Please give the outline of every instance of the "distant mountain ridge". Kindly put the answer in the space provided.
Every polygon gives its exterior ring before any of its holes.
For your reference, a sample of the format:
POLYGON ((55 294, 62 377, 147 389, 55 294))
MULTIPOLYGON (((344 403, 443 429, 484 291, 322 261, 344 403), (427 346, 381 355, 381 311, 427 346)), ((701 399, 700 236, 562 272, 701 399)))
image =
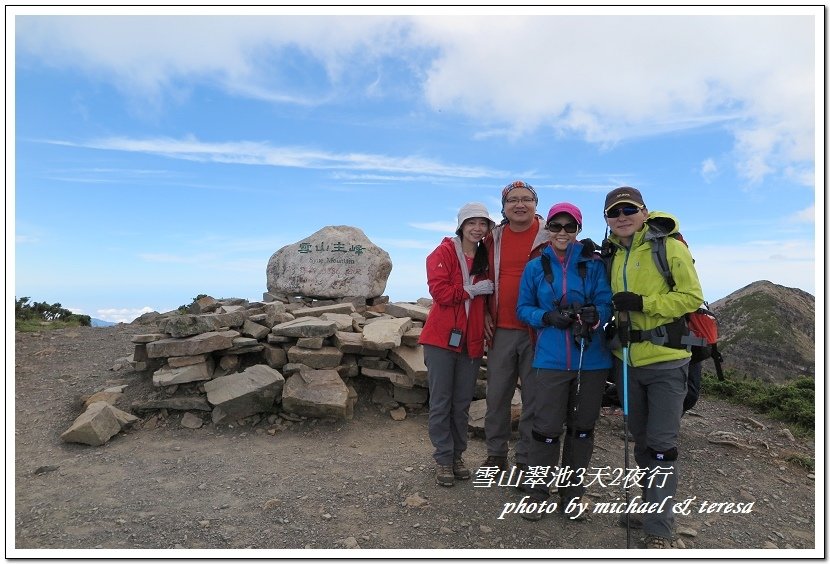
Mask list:
POLYGON ((724 357, 724 367, 764 381, 780 383, 800 377, 815 377, 815 297, 803 290, 778 285, 768 281, 756 281, 711 304, 710 307, 717 317, 719 325, 719 349, 724 357))
POLYGON ((95 318, 91 318, 91 326, 94 327, 107 327, 111 326, 116 325, 116 323, 102 320, 95 318))

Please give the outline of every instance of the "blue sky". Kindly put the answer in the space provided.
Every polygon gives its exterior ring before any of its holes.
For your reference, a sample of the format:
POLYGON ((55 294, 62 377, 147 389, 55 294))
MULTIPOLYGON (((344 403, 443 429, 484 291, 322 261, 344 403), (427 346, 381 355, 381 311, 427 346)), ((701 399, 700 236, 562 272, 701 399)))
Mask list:
POLYGON ((498 220, 501 187, 520 178, 537 188, 541 214, 558 201, 570 201, 583 209, 585 236, 603 239, 602 202, 607 191, 623 184, 641 188, 649 208, 676 214, 695 258, 706 296, 711 302, 762 278, 816 294, 818 274, 823 272, 823 215, 823 168, 816 169, 816 155, 823 155, 823 44, 822 8, 734 8, 662 8, 501 9, 364 9, 361 16, 279 14, 275 8, 214 9, 211 16, 180 7, 177 17, 158 8, 65 11, 7 6, 7 116, 7 188, 7 257, 14 270, 13 296, 28 296, 106 320, 129 322, 144 311, 169 311, 201 294, 259 300, 266 289, 266 265, 272 253, 329 225, 354 225, 390 254, 394 265, 385 292, 395 302, 427 297, 424 257, 455 228, 455 213, 464 202, 483 201, 498 220))

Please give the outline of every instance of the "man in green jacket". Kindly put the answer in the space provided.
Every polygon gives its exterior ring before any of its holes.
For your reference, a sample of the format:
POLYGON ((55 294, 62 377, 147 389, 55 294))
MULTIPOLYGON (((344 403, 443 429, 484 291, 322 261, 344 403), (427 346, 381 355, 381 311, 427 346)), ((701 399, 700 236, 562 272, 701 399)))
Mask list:
MULTIPOLYGON (((641 525, 646 535, 646 548, 674 548, 673 535, 674 518, 672 510, 677 488, 678 438, 691 354, 684 339, 688 332, 683 315, 697 309, 703 301, 702 289, 686 244, 668 235, 678 232, 678 222, 674 217, 658 212, 649 213, 639 190, 629 187, 620 187, 607 194, 604 207, 606 221, 612 233, 609 238, 613 251, 610 279, 613 305, 618 320, 628 318, 631 338, 628 350, 627 389, 629 429, 634 438, 634 454, 637 465, 642 473, 643 500, 653 507, 662 507, 661 511, 644 514, 641 524, 632 514, 630 521, 633 526, 641 525), (652 240, 665 236, 667 258, 675 286, 670 288, 652 257, 652 240)), ((614 348, 617 390, 623 391, 622 346, 614 348)))

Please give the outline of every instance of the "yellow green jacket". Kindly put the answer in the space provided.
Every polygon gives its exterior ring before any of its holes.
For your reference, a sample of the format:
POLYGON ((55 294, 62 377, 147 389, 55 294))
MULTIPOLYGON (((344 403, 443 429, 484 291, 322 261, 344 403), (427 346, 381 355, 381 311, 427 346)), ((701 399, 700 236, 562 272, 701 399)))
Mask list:
MULTIPOLYGON (((625 291, 633 292, 643 296, 643 312, 630 311, 631 329, 636 330, 647 330, 669 323, 689 312, 695 311, 703 302, 703 292, 688 248, 683 242, 671 237, 666 236, 666 254, 676 286, 671 290, 654 262, 650 241, 663 233, 668 235, 679 232, 679 223, 675 217, 667 213, 652 211, 645 226, 634 235, 630 249, 624 247, 613 233, 609 238, 617 249, 612 259, 610 282, 613 293, 625 291)), ((629 365, 636 367, 691 357, 691 353, 685 350, 658 345, 646 341, 631 344, 629 348, 629 365)), ((612 353, 617 357, 623 359, 622 348, 617 348, 612 353)))

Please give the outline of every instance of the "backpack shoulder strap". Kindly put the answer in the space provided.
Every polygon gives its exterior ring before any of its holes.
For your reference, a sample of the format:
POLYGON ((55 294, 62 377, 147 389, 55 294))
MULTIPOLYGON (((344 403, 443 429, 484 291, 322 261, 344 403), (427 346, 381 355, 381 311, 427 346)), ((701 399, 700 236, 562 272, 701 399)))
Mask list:
POLYGON ((654 262, 669 287, 670 291, 673 290, 676 284, 671 272, 669 262, 668 264, 666 249, 666 236, 660 236, 651 240, 651 251, 654 262))

